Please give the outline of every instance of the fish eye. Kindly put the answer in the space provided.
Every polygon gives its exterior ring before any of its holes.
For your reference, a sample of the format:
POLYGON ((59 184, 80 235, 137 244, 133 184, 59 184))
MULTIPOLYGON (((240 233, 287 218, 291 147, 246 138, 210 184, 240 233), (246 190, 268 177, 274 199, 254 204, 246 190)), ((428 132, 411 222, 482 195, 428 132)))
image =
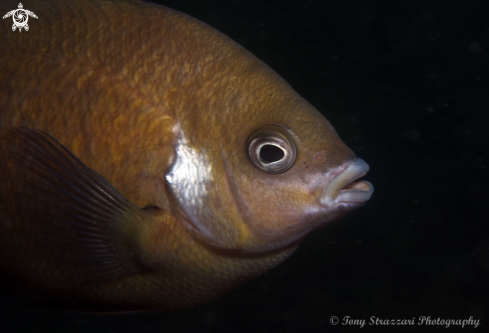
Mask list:
POLYGON ((268 125, 260 128, 251 134, 247 142, 247 146, 248 156, 254 166, 260 170, 267 173, 274 174, 282 173, 290 169, 295 162, 297 153, 295 143, 290 134, 286 129, 275 125, 268 125))

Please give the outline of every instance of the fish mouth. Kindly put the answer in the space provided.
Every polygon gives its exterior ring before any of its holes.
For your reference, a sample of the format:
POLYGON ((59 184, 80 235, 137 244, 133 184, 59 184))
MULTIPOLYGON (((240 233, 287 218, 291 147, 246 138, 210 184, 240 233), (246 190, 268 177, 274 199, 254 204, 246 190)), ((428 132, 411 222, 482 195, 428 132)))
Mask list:
POLYGON ((365 204, 370 198, 374 190, 373 185, 367 181, 355 181, 364 176, 370 168, 364 160, 358 158, 346 165, 343 170, 338 173, 329 183, 324 189, 319 200, 322 205, 329 208, 341 205, 353 207, 365 204))

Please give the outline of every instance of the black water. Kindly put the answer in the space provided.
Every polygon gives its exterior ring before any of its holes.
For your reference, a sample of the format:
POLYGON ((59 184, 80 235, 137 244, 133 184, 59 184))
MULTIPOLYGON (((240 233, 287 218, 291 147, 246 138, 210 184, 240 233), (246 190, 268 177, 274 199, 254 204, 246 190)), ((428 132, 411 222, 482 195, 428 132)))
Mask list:
MULTIPOLYGON (((213 26, 237 41, 271 66, 331 121, 345 142, 372 166, 367 178, 376 186, 374 196, 366 206, 335 223, 310 235, 295 254, 279 267, 222 298, 199 308, 171 313, 124 316, 92 316, 72 314, 47 308, 32 308, 14 311, 28 302, 21 298, 5 295, 0 296, 0 332, 324 332, 383 331, 416 332, 446 331, 443 325, 417 325, 423 315, 432 319, 480 319, 478 330, 486 330, 489 312, 489 130, 489 6, 487 1, 410 1, 406 0, 306 1, 260 1, 254 0, 214 1, 168 0, 161 3, 187 13, 213 26), (368 321, 372 318, 416 320, 414 326, 371 326, 368 321), (345 316, 367 322, 361 330, 358 325, 342 325, 345 316), (341 321, 336 326, 330 323, 332 315, 341 321)), ((468 325, 463 331, 474 331, 474 325, 468 325)), ((450 330, 462 328, 452 325, 450 330)))

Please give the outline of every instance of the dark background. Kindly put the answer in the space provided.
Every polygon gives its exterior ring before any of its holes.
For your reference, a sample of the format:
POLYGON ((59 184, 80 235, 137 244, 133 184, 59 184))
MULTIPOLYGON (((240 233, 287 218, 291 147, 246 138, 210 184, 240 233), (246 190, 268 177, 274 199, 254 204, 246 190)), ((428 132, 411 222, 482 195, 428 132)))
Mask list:
MULTIPOLYGON (((479 330, 486 331, 489 312, 489 176, 488 132, 489 86, 489 6, 487 1, 411 1, 407 0, 307 1, 265 1, 247 0, 219 1, 168 0, 161 3, 189 14, 209 24, 234 39, 267 63, 331 121, 344 141, 372 167, 366 178, 376 186, 373 198, 366 206, 331 225, 311 234, 292 257, 277 268, 220 299, 201 307, 184 311, 140 315, 106 316, 80 315, 42 307, 18 308, 30 303, 26 299, 5 295, 0 296, 0 332, 339 332, 360 331, 359 326, 330 325, 331 316, 368 320, 372 316, 388 319, 410 319, 428 315, 433 319, 481 319, 479 330)), ((428 332, 446 330, 443 326, 383 327, 389 331, 428 332)), ((362 330, 377 331, 383 328, 367 324, 362 330)), ((473 324, 463 331, 474 331, 473 324)))

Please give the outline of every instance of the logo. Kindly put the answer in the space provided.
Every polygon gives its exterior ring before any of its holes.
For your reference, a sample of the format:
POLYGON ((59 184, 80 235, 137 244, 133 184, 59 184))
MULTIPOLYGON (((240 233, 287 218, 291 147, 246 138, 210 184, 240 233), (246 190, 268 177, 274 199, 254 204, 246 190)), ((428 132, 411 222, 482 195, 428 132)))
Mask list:
POLYGON ((18 28, 20 33, 22 29, 23 27, 27 32, 29 29, 29 27, 27 23, 28 21, 28 17, 30 16, 34 18, 38 19, 37 15, 32 12, 28 10, 23 9, 23 5, 19 2, 18 9, 13 10, 4 15, 3 18, 4 19, 11 16, 13 17, 13 21, 12 30, 14 31, 18 28))

